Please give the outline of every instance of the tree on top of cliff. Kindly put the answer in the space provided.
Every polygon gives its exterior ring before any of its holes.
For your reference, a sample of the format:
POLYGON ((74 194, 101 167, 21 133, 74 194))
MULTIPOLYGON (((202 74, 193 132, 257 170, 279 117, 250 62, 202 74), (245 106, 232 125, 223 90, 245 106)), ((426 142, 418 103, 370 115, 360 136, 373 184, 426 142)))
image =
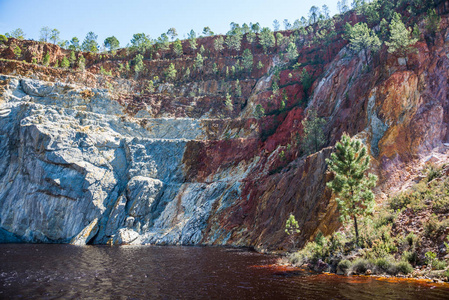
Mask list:
POLYGON ((109 48, 110 52, 111 51, 115 50, 119 48, 120 44, 118 40, 115 36, 111 36, 111 37, 106 38, 104 42, 105 47, 109 48))
POLYGON ((40 37, 39 41, 46 42, 48 42, 49 39, 51 34, 51 29, 47 26, 43 27, 42 27, 40 31, 40 37))
POLYGON ((343 1, 338 1, 337 3, 337 7, 340 13, 340 14, 344 14, 345 13, 349 10, 349 8, 347 4, 347 0, 341 0, 343 1))
POLYGON ((213 36, 214 34, 214 32, 210 29, 211 28, 207 26, 203 28, 203 32, 202 33, 206 36, 213 36))
POLYGON ((93 32, 89 32, 86 36, 81 46, 83 51, 87 52, 91 52, 95 53, 98 52, 99 46, 97 42, 97 40, 98 36, 93 32))
POLYGON ((25 34, 21 28, 16 28, 18 29, 13 30, 10 32, 5 34, 6 37, 9 38, 13 38, 17 39, 22 40, 25 38, 25 34))
POLYGON ((349 40, 349 46, 350 50, 354 53, 360 53, 362 50, 368 64, 369 61, 368 54, 368 50, 377 51, 380 47, 381 43, 374 31, 369 28, 366 23, 358 23, 353 26, 346 22, 345 28, 347 36, 349 40))
POLYGON ((60 31, 57 29, 53 29, 51 32, 50 40, 54 43, 52 44, 57 44, 57 43, 60 39, 60 31))
POLYGON ((173 42, 174 38, 178 36, 177 30, 173 27, 171 28, 169 28, 166 34, 170 37, 173 42))
POLYGON ((411 29, 407 29, 404 24, 401 20, 401 15, 395 12, 390 25, 390 36, 389 41, 385 43, 388 47, 388 53, 397 53, 404 56, 413 50, 412 46, 419 40, 411 37, 411 29))
POLYGON ((142 53, 146 51, 146 49, 150 47, 151 45, 151 40, 149 36, 144 34, 145 33, 136 33, 138 34, 133 34, 133 38, 131 40, 131 48, 134 50, 136 50, 142 53))
POLYGON ((73 37, 70 42, 69 49, 69 50, 78 51, 82 48, 80 46, 79 43, 79 39, 77 37, 73 37))
POLYGON ((196 34, 194 30, 192 29, 188 35, 190 47, 192 50, 196 50, 197 48, 196 34))
POLYGON ((357 218, 359 216, 365 216, 372 213, 374 205, 374 195, 371 189, 375 186, 377 179, 376 175, 365 172, 369 169, 370 158, 365 147, 359 139, 351 139, 348 134, 343 134, 342 138, 335 146, 335 152, 331 154, 331 158, 326 160, 329 169, 334 175, 334 179, 326 184, 337 196, 336 201, 338 205, 341 221, 347 221, 352 218, 354 224, 356 243, 358 243, 359 237, 357 218))
POLYGON ((278 20, 276 18, 273 22, 273 27, 274 31, 279 31, 280 27, 280 24, 278 20))
POLYGON ((317 22, 320 14, 320 9, 316 6, 312 6, 309 11, 309 20, 310 24, 313 24, 317 22))
POLYGON ((264 27, 259 35, 259 41, 263 48, 265 53, 267 53, 268 49, 274 46, 275 44, 275 39, 274 35, 268 27, 264 27))

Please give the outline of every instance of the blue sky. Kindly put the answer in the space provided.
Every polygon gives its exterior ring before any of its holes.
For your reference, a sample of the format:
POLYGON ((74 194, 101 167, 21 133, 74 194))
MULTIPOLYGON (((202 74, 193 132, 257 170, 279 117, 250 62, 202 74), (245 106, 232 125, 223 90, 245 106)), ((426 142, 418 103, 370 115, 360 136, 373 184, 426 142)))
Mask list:
POLYGON ((61 33, 61 38, 69 40, 75 35, 82 41, 89 31, 95 32, 98 36, 98 42, 102 43, 106 37, 114 35, 119 39, 121 46, 126 46, 133 34, 143 32, 155 38, 171 27, 175 27, 181 39, 193 28, 199 34, 205 26, 209 26, 215 33, 227 33, 231 22, 240 23, 258 22, 263 26, 272 27, 273 20, 277 19, 282 24, 283 19, 288 19, 291 23, 302 16, 307 17, 309 9, 313 4, 320 7, 324 4, 328 5, 332 15, 337 13, 337 0, 316 0, 312 2, 293 0, 238 0, 218 1, 186 0, 182 1, 166 0, 121 0, 96 1, 76 0, 0 0, 0 33, 3 34, 19 27, 25 32, 26 38, 38 40, 40 29, 45 26, 58 29, 61 33))

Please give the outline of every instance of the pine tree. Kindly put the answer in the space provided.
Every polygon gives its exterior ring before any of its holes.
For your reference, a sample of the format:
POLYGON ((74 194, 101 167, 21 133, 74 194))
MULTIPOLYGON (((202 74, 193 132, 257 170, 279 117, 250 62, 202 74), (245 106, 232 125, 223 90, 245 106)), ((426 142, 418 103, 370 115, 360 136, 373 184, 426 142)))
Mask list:
POLYGON ((68 59, 64 56, 62 60, 61 61, 61 66, 62 68, 66 68, 70 67, 70 64, 69 59, 68 59))
POLYGON ((118 40, 115 36, 111 36, 111 37, 106 38, 104 42, 105 47, 109 48, 110 52, 111 51, 118 49, 120 46, 120 44, 118 40))
POLYGON ((86 36, 82 44, 82 50, 86 52, 91 52, 95 53, 98 52, 99 46, 97 42, 97 40, 98 36, 93 32, 89 32, 86 36))
POLYGON ((268 49, 274 46, 275 44, 275 39, 274 35, 268 27, 264 27, 261 32, 259 36, 259 41, 263 48, 265 53, 267 53, 268 49))
POLYGON ((316 110, 311 109, 308 114, 307 118, 302 121, 303 128, 304 132, 304 135, 302 139, 301 147, 305 154, 309 154, 317 152, 326 144, 326 138, 324 134, 323 127, 325 126, 326 122, 324 118, 318 118, 316 110))
POLYGON ((215 51, 220 52, 225 48, 223 46, 224 40, 222 36, 220 36, 214 40, 214 47, 215 51))
POLYGON ((369 50, 377 51, 380 47, 381 43, 379 39, 376 35, 373 30, 369 29, 366 23, 358 23, 353 26, 346 22, 346 34, 349 40, 350 50, 354 53, 358 53, 361 51, 363 51, 366 60, 369 61, 368 54, 369 50))
POLYGON ((49 64, 50 59, 50 55, 48 52, 44 55, 42 63, 45 67, 46 66, 49 64))
POLYGON ((167 80, 171 80, 172 81, 176 79, 177 70, 176 70, 174 65, 172 62, 169 66, 168 70, 167 70, 165 75, 166 75, 167 80))
POLYGON ((292 42, 290 42, 286 50, 287 52, 287 56, 288 60, 293 60, 297 58, 298 57, 298 53, 296 45, 292 42))
POLYGON ((356 243, 358 243, 359 237, 357 218, 359 216, 365 216, 372 213, 374 205, 374 195, 371 189, 376 185, 377 178, 374 174, 366 173, 369 167, 370 159, 366 148, 359 139, 351 139, 348 134, 343 134, 341 141, 336 143, 335 152, 331 154, 331 158, 326 160, 329 170, 334 173, 334 179, 326 184, 337 196, 336 200, 342 221, 347 221, 352 218, 354 224, 356 243))
POLYGON ((248 72, 251 72, 253 65, 253 56, 250 49, 245 49, 243 53, 243 65, 244 69, 248 70, 248 72))
POLYGON ((286 222, 285 229, 285 233, 289 236, 294 248, 296 248, 296 241, 295 237, 300 233, 299 226, 299 225, 295 218, 293 214, 290 214, 289 217, 286 222))
POLYGON ((51 35, 51 29, 47 26, 43 27, 42 27, 40 31, 40 38, 39 40, 43 42, 48 42, 49 39, 51 35))
POLYGON ((389 42, 385 42, 388 47, 388 53, 397 53, 405 57, 412 49, 411 45, 412 46, 419 40, 411 37, 411 29, 407 29, 404 24, 401 20, 401 15, 395 12, 392 20, 390 26, 390 37, 389 42))
POLYGON ((141 54, 137 54, 135 58, 134 59, 134 69, 136 76, 136 77, 143 71, 145 66, 143 62, 143 56, 141 54))
POLYGON ((183 49, 181 41, 178 38, 173 44, 173 50, 176 56, 181 56, 183 53, 183 49))

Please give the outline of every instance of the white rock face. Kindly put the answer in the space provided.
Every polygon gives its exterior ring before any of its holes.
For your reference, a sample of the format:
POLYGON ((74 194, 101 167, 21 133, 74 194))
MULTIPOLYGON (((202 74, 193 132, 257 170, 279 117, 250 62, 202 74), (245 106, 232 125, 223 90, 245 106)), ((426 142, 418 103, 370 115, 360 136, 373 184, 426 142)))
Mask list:
POLYGON ((187 119, 137 119, 124 116, 124 107, 114 100, 103 90, 88 90, 66 85, 0 75, 0 79, 8 82, 5 92, 0 97, 0 242, 18 241, 84 244, 89 243, 122 243, 197 244, 201 242, 214 202, 227 203, 227 192, 239 178, 239 174, 211 184, 185 182, 183 156, 188 142, 205 136, 203 120, 187 119))

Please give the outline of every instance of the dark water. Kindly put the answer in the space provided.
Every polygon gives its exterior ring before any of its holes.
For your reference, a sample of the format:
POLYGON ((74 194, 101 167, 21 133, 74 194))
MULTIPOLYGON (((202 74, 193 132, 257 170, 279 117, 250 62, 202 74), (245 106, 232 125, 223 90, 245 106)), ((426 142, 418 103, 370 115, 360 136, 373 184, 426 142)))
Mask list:
POLYGON ((421 284, 414 282, 388 282, 376 280, 372 278, 316 275, 305 272, 298 272, 294 275, 289 272, 270 265, 276 262, 275 258, 255 253, 232 249, 192 247, 140 247, 124 246, 120 247, 92 246, 79 247, 67 245, 0 245, 0 299, 7 299, 449 299, 449 288, 441 285, 421 284))

